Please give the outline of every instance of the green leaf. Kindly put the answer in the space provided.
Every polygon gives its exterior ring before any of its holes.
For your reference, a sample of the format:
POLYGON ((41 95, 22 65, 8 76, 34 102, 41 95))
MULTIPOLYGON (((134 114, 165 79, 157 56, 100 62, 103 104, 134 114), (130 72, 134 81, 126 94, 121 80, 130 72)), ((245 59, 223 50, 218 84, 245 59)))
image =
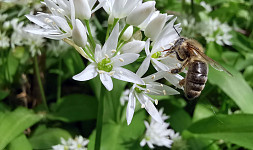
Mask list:
MULTIPOLYGON (((135 150, 140 149, 139 140, 139 139, 144 133, 145 127, 144 123, 145 113, 144 109, 140 111, 136 112, 130 125, 128 126, 126 122, 120 123, 111 122, 103 125, 102 134, 102 139, 101 150, 126 150, 133 149, 135 150)), ((88 145, 88 150, 93 150, 94 148, 95 142, 94 144, 95 138, 95 130, 90 137, 90 141, 88 145)))
POLYGON ((253 91, 251 87, 249 86, 243 77, 242 74, 231 67, 227 66, 225 66, 232 74, 234 76, 229 76, 229 75, 223 72, 218 71, 210 67, 210 71, 208 76, 209 78, 209 82, 212 84, 219 86, 230 98, 234 100, 234 101, 240 108, 243 112, 248 113, 253 113, 253 103, 252 99, 253 95, 253 91))
POLYGON ((4 91, 0 90, 0 101, 6 98, 10 93, 9 91, 4 91))
POLYGON ((52 149, 50 148, 54 145, 60 144, 60 139, 61 137, 65 139, 67 139, 71 137, 71 135, 65 130, 58 128, 47 128, 49 129, 43 128, 45 129, 39 129, 39 131, 36 131, 36 132, 29 140, 32 145, 33 149, 52 149))
POLYGON ((19 136, 11 142, 8 146, 8 150, 32 150, 32 147, 30 143, 24 134, 22 134, 19 136))
POLYGON ((193 136, 203 138, 207 138, 216 140, 220 140, 221 139, 227 142, 229 142, 251 149, 253 146, 253 141, 252 143, 253 135, 253 115, 245 114, 237 114, 235 115, 219 115, 204 119, 201 120, 191 125, 188 129, 189 132, 193 134, 193 136))
POLYGON ((251 40, 245 36, 240 33, 234 31, 232 32, 231 32, 233 36, 232 37, 231 41, 233 44, 233 46, 237 51, 242 52, 253 52, 253 44, 252 40, 251 40))
POLYGON ((0 116, 1 121, 0 126, 0 149, 2 149, 10 142, 23 132, 23 131, 39 121, 42 117, 42 116, 35 114, 31 111, 21 107, 14 110, 16 111, 4 113, 1 115, 0 116))
POLYGON ((197 106, 195 108, 192 121, 195 122, 204 118, 206 118, 214 115, 214 114, 213 110, 210 110, 214 108, 210 105, 198 104, 197 104, 197 106))
POLYGON ((61 98, 61 100, 59 104, 56 104, 56 108, 55 112, 52 113, 47 116, 51 119, 57 119, 68 122, 72 122, 85 120, 96 119, 97 109, 97 102, 96 98, 91 96, 79 94, 73 94, 61 98))

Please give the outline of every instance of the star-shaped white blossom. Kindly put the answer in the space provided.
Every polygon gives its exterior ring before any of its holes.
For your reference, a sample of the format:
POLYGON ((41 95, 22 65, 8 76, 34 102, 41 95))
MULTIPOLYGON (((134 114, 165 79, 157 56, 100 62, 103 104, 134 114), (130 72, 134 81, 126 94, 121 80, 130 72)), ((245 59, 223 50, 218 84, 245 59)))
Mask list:
POLYGON ((144 84, 143 80, 137 75, 134 73, 122 67, 131 63, 138 59, 139 55, 139 54, 132 53, 128 53, 117 55, 115 54, 117 46, 119 33, 119 24, 117 23, 108 39, 105 43, 103 47, 101 49, 101 46, 97 44, 95 50, 95 61, 91 61, 91 64, 90 64, 80 73, 74 76, 73 79, 80 81, 86 81, 96 77, 98 74, 100 77, 100 79, 104 86, 110 91, 113 89, 113 83, 111 78, 115 78, 124 81, 135 83, 140 85, 144 84))

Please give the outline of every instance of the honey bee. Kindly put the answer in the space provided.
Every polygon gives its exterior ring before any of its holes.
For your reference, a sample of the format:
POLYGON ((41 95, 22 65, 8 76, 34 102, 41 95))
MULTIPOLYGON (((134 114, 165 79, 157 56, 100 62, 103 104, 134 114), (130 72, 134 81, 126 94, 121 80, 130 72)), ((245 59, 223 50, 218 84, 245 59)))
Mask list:
POLYGON ((185 78, 179 82, 179 85, 184 87, 184 90, 186 98, 190 100, 193 99, 197 98, 201 93, 205 86, 206 80, 207 82, 208 67, 208 63, 214 68, 220 71, 224 71, 230 75, 232 76, 232 74, 219 64, 215 61, 204 54, 204 50, 201 44, 195 40, 182 37, 179 38, 179 39, 175 41, 174 45, 169 49, 165 50, 167 52, 165 56, 171 54, 171 53, 175 53, 178 60, 182 62, 182 63, 181 67, 170 70, 172 74, 176 74, 181 72, 184 68, 188 66, 188 71, 185 78))

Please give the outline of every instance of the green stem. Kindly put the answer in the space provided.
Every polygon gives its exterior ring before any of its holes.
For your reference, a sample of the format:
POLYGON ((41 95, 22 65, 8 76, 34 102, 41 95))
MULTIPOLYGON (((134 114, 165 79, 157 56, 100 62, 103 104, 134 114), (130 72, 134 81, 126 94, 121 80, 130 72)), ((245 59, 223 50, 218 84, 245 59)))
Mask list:
POLYGON ((101 140, 102 131, 103 121, 103 111, 105 96, 106 89, 105 89, 104 85, 101 84, 100 97, 99 103, 98 106, 97 120, 96 127, 96 133, 95 146, 95 150, 100 150, 101 140))
POLYGON ((195 1, 191 0, 191 12, 194 17, 194 2, 195 1))
POLYGON ((85 20, 85 22, 88 32, 88 38, 90 39, 92 47, 95 49, 96 45, 95 41, 92 35, 89 23, 89 20, 85 20))
POLYGON ((57 82, 57 103, 61 102, 60 101, 61 95, 61 88, 62 74, 61 69, 62 71, 62 59, 60 58, 58 66, 59 71, 60 71, 58 75, 57 82))
POLYGON ((34 67, 37 80, 37 81, 39 85, 40 93, 42 98, 42 102, 44 106, 46 111, 49 111, 47 104, 45 95, 43 86, 42 85, 40 74, 39 69, 37 57, 38 56, 34 56, 34 67))
POLYGON ((120 40, 126 30, 130 25, 128 24, 127 23, 121 32, 118 39, 120 40))
POLYGON ((105 41, 108 39, 109 35, 112 25, 110 24, 108 24, 107 32, 106 33, 106 37, 105 41))

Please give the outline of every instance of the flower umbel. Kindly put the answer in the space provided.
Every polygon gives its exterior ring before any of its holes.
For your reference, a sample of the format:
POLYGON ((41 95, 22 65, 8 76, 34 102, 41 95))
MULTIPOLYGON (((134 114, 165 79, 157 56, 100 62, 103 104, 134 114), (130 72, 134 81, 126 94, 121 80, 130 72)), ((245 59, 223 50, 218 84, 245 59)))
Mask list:
POLYGON ((154 149, 154 145, 160 146, 164 146, 168 148, 171 148, 172 144, 174 139, 180 138, 179 133, 175 133, 175 131, 171 129, 168 129, 169 125, 169 123, 166 123, 165 120, 166 120, 170 117, 165 114, 163 114, 163 108, 159 110, 159 114, 160 114, 162 119, 164 122, 165 123, 161 124, 157 122, 152 118, 150 122, 150 124, 146 121, 144 121, 144 123, 146 127, 147 130, 146 131, 144 139, 140 142, 140 145, 143 146, 147 144, 150 147, 148 148, 154 149))
POLYGON ((88 145, 89 141, 88 139, 81 137, 83 136, 78 136, 76 137, 75 138, 75 139, 70 138, 66 141, 65 139, 61 138, 61 144, 60 144, 53 146, 52 145, 53 150, 87 150, 86 146, 88 145))

